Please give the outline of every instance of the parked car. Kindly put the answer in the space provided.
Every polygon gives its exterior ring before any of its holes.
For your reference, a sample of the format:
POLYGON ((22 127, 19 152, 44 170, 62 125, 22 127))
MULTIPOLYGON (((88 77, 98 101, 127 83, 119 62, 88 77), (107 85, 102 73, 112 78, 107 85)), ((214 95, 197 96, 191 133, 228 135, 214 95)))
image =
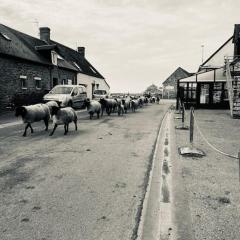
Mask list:
POLYGON ((94 90, 93 95, 93 99, 96 100, 101 100, 99 99, 103 98, 109 97, 109 92, 108 94, 106 90, 102 90, 96 89, 98 90, 94 90))
POLYGON ((85 106, 85 102, 83 101, 87 99, 87 96, 86 89, 84 86, 76 85, 56 85, 48 94, 44 95, 44 97, 43 98, 45 102, 52 101, 52 100, 57 102, 60 105, 58 106, 64 107, 69 106, 75 108, 84 108, 85 106))

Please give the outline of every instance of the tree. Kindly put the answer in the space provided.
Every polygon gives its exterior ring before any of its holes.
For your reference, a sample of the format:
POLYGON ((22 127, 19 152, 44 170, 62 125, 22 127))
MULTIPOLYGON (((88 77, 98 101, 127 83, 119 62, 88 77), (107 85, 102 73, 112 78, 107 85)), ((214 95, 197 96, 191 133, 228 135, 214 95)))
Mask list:
POLYGON ((144 94, 151 94, 151 95, 155 94, 159 94, 160 91, 156 85, 153 84, 148 87, 147 88, 144 92, 144 94))

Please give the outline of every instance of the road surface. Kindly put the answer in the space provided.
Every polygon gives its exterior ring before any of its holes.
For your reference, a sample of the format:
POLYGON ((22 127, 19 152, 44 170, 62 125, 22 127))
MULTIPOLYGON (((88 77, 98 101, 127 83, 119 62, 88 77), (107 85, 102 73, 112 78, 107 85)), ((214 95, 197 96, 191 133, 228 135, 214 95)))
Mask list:
POLYGON ((64 136, 63 126, 59 126, 53 136, 49 137, 49 132, 45 132, 43 123, 33 124, 35 132, 31 135, 28 131, 27 137, 22 137, 23 125, 10 125, 0 129, 0 240, 70 240, 92 240, 96 239, 113 240, 121 239, 126 240, 136 238, 140 215, 155 143, 159 126, 164 114, 171 104, 167 102, 159 104, 150 105, 138 110, 134 113, 130 113, 120 117, 115 114, 109 117, 105 115, 100 119, 89 120, 85 114, 78 121, 79 130, 74 132, 74 126, 70 124, 68 136, 64 136))

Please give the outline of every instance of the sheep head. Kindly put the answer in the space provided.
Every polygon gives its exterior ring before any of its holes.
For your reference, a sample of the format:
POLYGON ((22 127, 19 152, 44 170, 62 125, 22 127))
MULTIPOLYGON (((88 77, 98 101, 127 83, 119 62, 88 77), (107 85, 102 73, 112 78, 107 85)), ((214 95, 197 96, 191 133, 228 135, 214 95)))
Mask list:
POLYGON ((17 107, 15 112, 15 116, 17 117, 20 116, 24 117, 27 113, 27 111, 25 107, 21 106, 19 107, 17 107))
POLYGON ((57 114, 60 109, 60 107, 54 106, 52 106, 52 115, 57 115, 57 114))
POLYGON ((84 100, 84 107, 85 105, 88 109, 90 105, 90 99, 88 98, 84 100))

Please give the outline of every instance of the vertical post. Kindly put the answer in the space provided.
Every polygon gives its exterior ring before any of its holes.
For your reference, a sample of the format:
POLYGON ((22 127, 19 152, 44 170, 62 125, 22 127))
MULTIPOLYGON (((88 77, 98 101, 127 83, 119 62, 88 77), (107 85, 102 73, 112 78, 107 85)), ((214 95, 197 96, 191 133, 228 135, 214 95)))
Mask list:
POLYGON ((239 167, 239 183, 240 181, 240 150, 238 153, 239 167))
POLYGON ((185 107, 183 102, 182 111, 182 128, 184 128, 185 114, 185 107))
POLYGON ((192 106, 190 109, 190 143, 192 147, 193 145, 193 141, 194 127, 194 118, 193 113, 194 109, 192 106))

